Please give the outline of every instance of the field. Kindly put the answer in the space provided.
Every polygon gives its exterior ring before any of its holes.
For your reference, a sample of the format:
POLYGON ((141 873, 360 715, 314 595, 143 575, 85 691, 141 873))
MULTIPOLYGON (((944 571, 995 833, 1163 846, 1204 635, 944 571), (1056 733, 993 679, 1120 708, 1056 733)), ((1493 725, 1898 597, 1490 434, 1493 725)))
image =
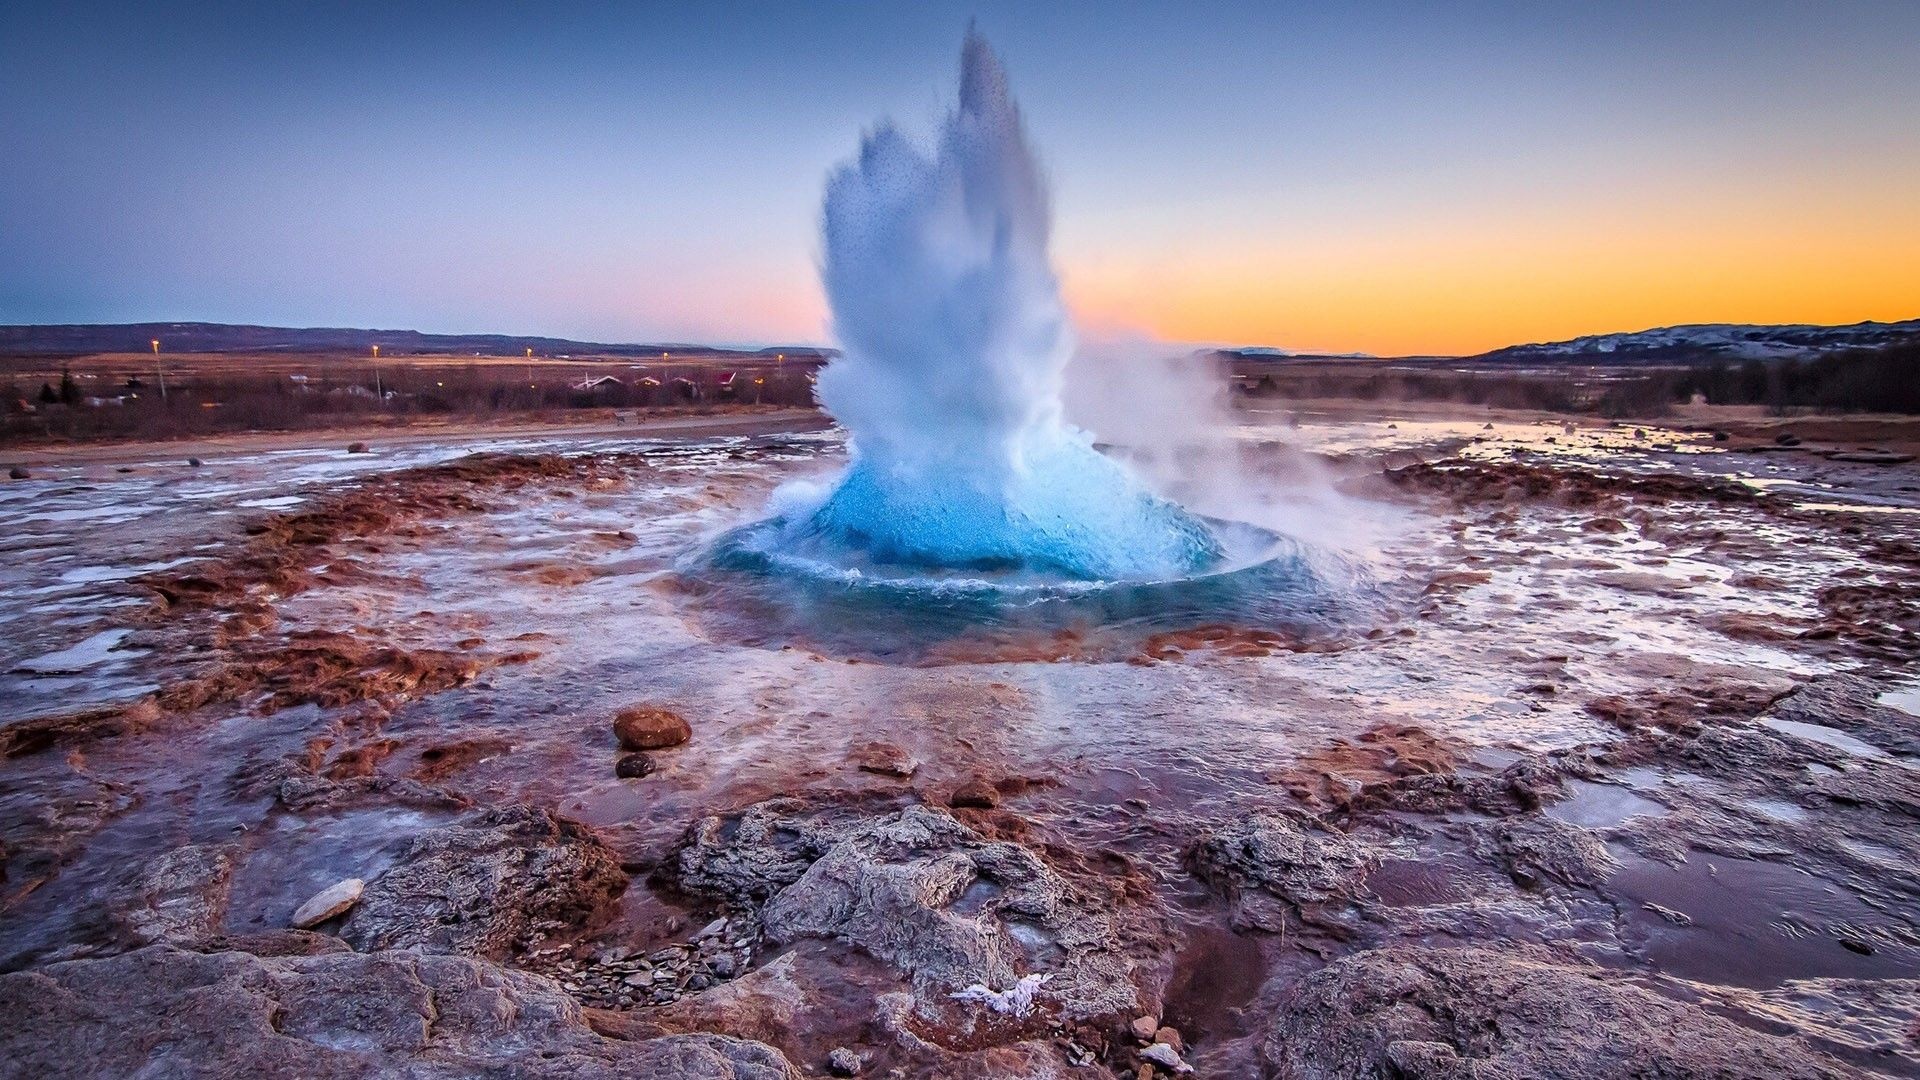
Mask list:
POLYGON ((647 415, 703 414, 758 406, 810 406, 813 361, 691 349, 643 361, 630 357, 527 357, 419 355, 375 358, 364 354, 286 352, 169 354, 107 353, 62 358, 0 357, 0 445, 42 446, 102 440, 161 440, 250 431, 308 431, 353 428, 390 429, 421 425, 610 422, 647 415))

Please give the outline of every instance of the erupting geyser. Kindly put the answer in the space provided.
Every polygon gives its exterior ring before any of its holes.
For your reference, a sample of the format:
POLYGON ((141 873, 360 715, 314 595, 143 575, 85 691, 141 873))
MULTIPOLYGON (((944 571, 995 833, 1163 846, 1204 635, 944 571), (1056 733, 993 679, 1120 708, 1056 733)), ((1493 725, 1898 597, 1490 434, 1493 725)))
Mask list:
POLYGON ((824 280, 843 354, 819 376, 819 399, 851 435, 852 464, 823 504, 789 513, 786 540, 832 539, 883 563, 983 569, 1025 569, 1077 579, 1158 579, 1194 573, 1220 561, 1224 549, 1205 523, 1144 489, 1123 467, 1094 450, 1090 436, 1064 422, 1061 413, 1062 372, 1074 345, 1048 255, 1049 213, 1045 188, 999 64, 984 40, 970 35, 964 49, 959 103, 929 155, 888 125, 867 136, 859 157, 832 176, 826 192, 824 280))
POLYGON ((1148 628, 1210 620, 1289 628, 1330 626, 1340 561, 1255 525, 1202 518, 1151 491, 1062 416, 1063 373, 1074 344, 1048 254, 1049 214, 1045 186, 997 60, 983 41, 970 34, 963 52, 960 98, 929 153, 888 125, 866 136, 860 155, 829 178, 824 207, 824 283, 842 352, 819 376, 818 397, 849 434, 850 465, 829 485, 791 484, 775 495, 773 516, 725 534, 696 571, 748 572, 729 581, 724 602, 757 639, 802 636, 818 642, 847 630, 895 655, 977 629, 1060 631, 1094 627, 1148 628))

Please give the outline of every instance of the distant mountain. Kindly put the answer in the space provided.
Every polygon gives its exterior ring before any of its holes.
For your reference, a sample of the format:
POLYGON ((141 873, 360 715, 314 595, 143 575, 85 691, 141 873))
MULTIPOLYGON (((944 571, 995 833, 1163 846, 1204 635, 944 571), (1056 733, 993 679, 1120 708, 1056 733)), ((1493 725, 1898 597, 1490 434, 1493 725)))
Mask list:
POLYGON ((1659 364, 1799 358, 1842 349, 1871 348, 1920 340, 1920 318, 1893 323, 1867 322, 1837 326, 1802 325, 1689 324, 1632 332, 1584 336, 1565 341, 1511 346, 1464 359, 1488 362, 1526 364, 1580 363, 1585 364, 1659 364))
POLYGON ((531 348, 537 356, 574 355, 645 356, 662 352, 743 357, 780 352, 790 356, 826 356, 828 351, 812 346, 777 346, 762 350, 717 348, 679 343, 609 344, 548 337, 484 334, 468 335, 428 334, 415 331, 338 328, 292 328, 184 322, 180 323, 29 325, 0 326, 0 354, 33 355, 75 355, 109 352, 146 352, 157 339, 165 352, 369 352, 376 343, 387 355, 447 354, 519 355, 531 348))
POLYGON ((1279 359, 1298 360, 1337 359, 1378 359, 1376 354, 1361 352, 1327 353, 1293 351, 1274 347, 1252 346, 1235 348, 1224 348, 1213 350, 1216 354, 1232 358, 1255 360, 1275 360, 1279 359))

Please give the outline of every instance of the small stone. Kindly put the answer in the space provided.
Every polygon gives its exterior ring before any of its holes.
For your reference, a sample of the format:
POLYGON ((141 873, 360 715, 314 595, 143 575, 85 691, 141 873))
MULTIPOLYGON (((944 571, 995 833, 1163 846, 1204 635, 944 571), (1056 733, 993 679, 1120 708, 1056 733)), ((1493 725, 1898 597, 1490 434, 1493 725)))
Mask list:
POLYGON ((364 890, 365 882, 358 878, 348 878, 328 887, 305 902, 293 913, 289 924, 296 929, 309 929, 345 912, 358 902, 364 890))
POLYGON ((191 467, 201 467, 204 463, 199 457, 189 457, 187 460, 187 465, 191 467))
POLYGON ((10 469, 9 473, 10 479, 19 480, 29 479, 31 475, 29 471, 23 467, 15 466, 10 469))
POLYGON ((1644 902, 1642 908, 1676 925, 1690 925, 1694 922, 1690 916, 1683 912, 1651 902, 1644 902))
POLYGON ((640 705, 622 709, 614 716, 614 731, 622 747, 631 751, 662 749, 686 743, 691 735, 690 725, 685 719, 673 711, 653 706, 640 705))
POLYGON ((830 1052, 827 1059, 827 1068, 832 1075, 842 1077, 852 1077, 858 1075, 864 1067, 865 1061, 863 1056, 846 1047, 838 1047, 830 1052))
POLYGON ((1716 442, 1725 442, 1730 440, 1731 436, 1729 432, 1721 430, 1712 431, 1712 439, 1716 442))
POLYGON ((1157 1042, 1140 1050, 1140 1058, 1173 1073, 1191 1073, 1192 1069, 1171 1046, 1164 1043, 1157 1042))
POLYGON ((623 755, 616 763, 616 776, 620 778, 641 778, 649 775, 655 771, 657 766, 653 756, 644 752, 636 752, 623 755))
POLYGON ((1154 1041, 1167 1044, 1177 1052, 1183 1051, 1184 1047, 1181 1037, 1176 1029, 1170 1027, 1162 1026, 1155 1032, 1154 1041))
POLYGON ((737 973, 738 965, 734 957, 730 954, 723 953, 712 960, 709 965, 713 974, 722 979, 730 979, 737 973))
POLYGON ((1153 1080, 1156 1074, 1153 1064, 1148 1063, 1144 1063, 1139 1066, 1135 1080, 1153 1080))
POLYGON ((975 778, 961 785, 949 796, 948 805, 955 808, 967 807, 989 809, 997 805, 999 796, 995 788, 983 780, 975 778))
POLYGON ((370 449, 367 443, 360 441, 356 441, 350 443, 347 447, 347 453, 360 454, 369 453, 370 449))
POLYGON ((692 936, 691 941, 703 941, 723 933, 728 928, 728 918, 720 917, 710 922, 692 936))
POLYGON ((1776 436, 1774 441, 1777 445, 1789 447, 1800 445, 1801 441, 1798 437, 1788 433, 1783 433, 1776 436))
POLYGON ((1142 1015, 1131 1022, 1130 1029, 1135 1038, 1143 1042, 1148 1042, 1152 1041, 1159 1026, 1159 1021, 1157 1017, 1142 1015))

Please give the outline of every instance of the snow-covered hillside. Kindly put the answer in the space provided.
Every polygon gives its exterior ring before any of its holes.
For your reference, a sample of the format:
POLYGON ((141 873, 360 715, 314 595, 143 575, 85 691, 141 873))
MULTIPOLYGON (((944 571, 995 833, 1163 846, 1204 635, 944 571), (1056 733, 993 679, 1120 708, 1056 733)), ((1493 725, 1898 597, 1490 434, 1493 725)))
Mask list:
POLYGON ((1519 345, 1496 350, 1477 358, 1493 361, 1547 363, 1564 361, 1603 363, 1636 362, 1688 362, 1721 358, 1735 360, 1803 357, 1840 349, 1877 347, 1908 341, 1920 341, 1920 318, 1893 323, 1867 322, 1838 326, 1805 325, 1690 324, 1630 332, 1586 336, 1558 342, 1519 345))

